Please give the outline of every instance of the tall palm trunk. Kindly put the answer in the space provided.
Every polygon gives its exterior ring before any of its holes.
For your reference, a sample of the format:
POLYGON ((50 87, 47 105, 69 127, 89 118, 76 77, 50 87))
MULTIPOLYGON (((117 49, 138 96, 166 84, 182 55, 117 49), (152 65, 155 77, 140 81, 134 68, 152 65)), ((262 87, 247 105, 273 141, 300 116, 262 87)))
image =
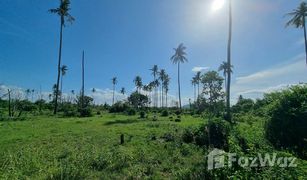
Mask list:
POLYGON ((64 18, 62 15, 61 19, 60 32, 60 42, 59 49, 58 66, 57 82, 56 91, 55 103, 54 110, 54 115, 56 115, 57 114, 58 104, 59 86, 59 84, 61 72, 61 63, 62 47, 62 42, 63 28, 64 22, 64 18))
MULTIPOLYGON (((113 83, 113 92, 112 105, 114 105, 114 101, 115 91, 115 85, 113 83)), ((137 91, 138 91, 138 90, 137 89, 137 91)))
POLYGON ((82 102, 81 105, 83 110, 84 106, 84 92, 85 94, 84 89, 84 52, 83 50, 82 57, 82 91, 81 89, 82 93, 82 97, 81 98, 82 102))
POLYGON ((11 104, 11 90, 8 89, 8 107, 9 113, 9 117, 12 117, 11 104))
POLYGON ((305 47, 306 61, 306 65, 307 63, 307 40, 306 27, 306 23, 305 22, 306 18, 304 15, 303 19, 303 23, 304 33, 305 47))
POLYGON ((178 62, 178 86, 179 100, 179 105, 180 111, 182 108, 181 102, 181 98, 180 83, 180 62, 178 62))
POLYGON ((194 105, 196 102, 196 84, 194 84, 194 105))
POLYGON ((168 106, 168 94, 167 89, 165 93, 166 93, 166 100, 165 98, 166 102, 166 109, 168 106))
POLYGON ((227 78, 227 87, 226 96, 227 94, 226 105, 227 117, 226 117, 228 121, 231 121, 230 106, 230 93, 231 75, 231 69, 230 71, 231 65, 231 52, 232 34, 232 11, 231 0, 229 0, 229 32, 228 37, 227 60, 228 65, 227 78))
POLYGON ((63 74, 60 79, 61 79, 60 86, 60 90, 61 94, 60 97, 60 101, 62 104, 62 100, 63 90, 62 92, 63 88, 63 74))
MULTIPOLYGON (((163 86, 161 85, 161 105, 162 109, 164 105, 163 102, 163 98, 164 100, 163 95, 163 86)), ((161 82, 162 85, 163 82, 161 82)))

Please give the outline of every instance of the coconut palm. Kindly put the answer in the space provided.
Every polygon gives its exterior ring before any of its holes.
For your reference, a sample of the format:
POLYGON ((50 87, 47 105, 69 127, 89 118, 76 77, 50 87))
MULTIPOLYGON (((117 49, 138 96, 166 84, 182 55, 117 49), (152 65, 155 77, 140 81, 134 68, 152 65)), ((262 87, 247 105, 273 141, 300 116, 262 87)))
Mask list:
POLYGON ((62 101, 63 87, 63 78, 66 74, 68 69, 66 65, 62 65, 64 66, 61 66, 61 84, 60 82, 61 86, 60 89, 61 95, 60 100, 62 101))
POLYGON ((74 19, 69 13, 70 9, 70 0, 60 0, 60 5, 58 8, 52 9, 49 10, 50 13, 57 14, 60 18, 60 36, 59 55, 58 60, 57 77, 56 92, 55 99, 54 114, 56 114, 57 113, 58 103, 59 88, 61 69, 61 64, 62 50, 63 28, 65 27, 65 23, 66 21, 71 23, 75 20, 74 19))
POLYGON ((31 92, 31 91, 32 90, 28 89, 24 92, 26 92, 26 99, 29 100, 29 96, 31 92))
POLYGON ((134 80, 133 81, 137 89, 137 92, 140 93, 140 89, 141 90, 143 85, 142 80, 143 79, 139 76, 136 76, 134 80))
POLYGON ((298 8, 293 10, 293 11, 287 14, 288 16, 292 16, 292 20, 291 18, 286 24, 286 26, 291 26, 291 25, 297 28, 303 28, 304 34, 305 47, 306 61, 306 65, 307 63, 307 42, 306 25, 307 7, 307 3, 305 2, 301 2, 298 8))
MULTIPOLYGON (((153 77, 154 75, 154 81, 152 82, 155 82, 158 74, 159 70, 157 65, 154 65, 152 69, 150 69, 152 72, 153 77)), ((158 104, 157 100, 158 102, 157 95, 157 86, 153 86, 154 88, 155 93, 154 98, 154 107, 157 107, 157 102, 158 104)), ((155 84, 156 83, 152 84, 155 85, 155 84)))
POLYGON ((126 91, 124 87, 122 87, 120 91, 121 94, 124 95, 125 95, 126 91))
POLYGON ((219 66, 218 71, 223 71, 223 74, 225 82, 225 91, 227 88, 227 83, 226 79, 227 79, 228 70, 230 70, 230 73, 234 73, 233 72, 232 68, 233 70, 233 65, 230 65, 230 67, 228 67, 228 63, 224 61, 223 61, 221 65, 219 66))
POLYGON ((166 73, 165 69, 161 69, 161 71, 159 73, 159 80, 160 80, 162 85, 161 88, 161 107, 163 107, 163 103, 164 99, 163 94, 164 96, 163 90, 164 92, 164 85, 163 87, 165 79, 167 74, 166 73))
POLYGON ((197 94, 197 98, 198 100, 200 93, 200 89, 201 77, 201 73, 202 72, 198 71, 195 76, 195 79, 197 86, 198 91, 197 89, 198 93, 197 94))
POLYGON ((115 98, 114 100, 115 96, 115 87, 118 81, 117 82, 117 77, 113 77, 112 79, 113 91, 112 105, 114 105, 114 102, 115 98))
POLYGON ((32 102, 34 102, 34 94, 35 90, 33 88, 31 91, 32 96, 31 100, 32 98, 32 102))
POLYGON ((174 48, 175 52, 175 53, 171 58, 171 62, 172 60, 173 64, 177 64, 178 66, 178 90, 179 102, 179 106, 180 110, 182 108, 181 101, 180 83, 180 64, 185 62, 189 62, 188 61, 186 57, 186 51, 185 53, 186 48, 182 43, 176 48, 174 48))
POLYGON ((196 101, 196 89, 197 81, 195 77, 196 76, 194 76, 191 81, 192 86, 193 84, 194 90, 194 104, 196 101))
POLYGON ((163 84, 163 85, 165 92, 165 103, 167 108, 168 106, 168 101, 167 103, 168 98, 168 94, 169 88, 170 79, 168 74, 166 74, 163 84))

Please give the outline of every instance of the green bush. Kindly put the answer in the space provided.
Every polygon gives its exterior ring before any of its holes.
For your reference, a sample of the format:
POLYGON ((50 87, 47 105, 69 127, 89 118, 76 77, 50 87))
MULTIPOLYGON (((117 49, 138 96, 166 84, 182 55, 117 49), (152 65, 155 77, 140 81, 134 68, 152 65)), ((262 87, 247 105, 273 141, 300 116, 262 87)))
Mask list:
POLYGON ((127 112, 128 115, 131 116, 135 115, 136 114, 136 110, 134 108, 130 108, 127 112))
POLYGON ((192 143, 194 140, 194 133, 192 129, 190 128, 187 129, 186 128, 183 134, 182 133, 182 138, 183 142, 188 143, 192 143))
POLYGON ((146 117, 146 113, 143 111, 141 111, 140 114, 140 118, 144 119, 146 117))
POLYGON ((267 123, 266 128, 266 136, 272 143, 275 147, 282 148, 287 148, 292 150, 298 154, 301 157, 306 159, 307 157, 307 118, 307 85, 298 85, 278 93, 273 93, 266 95, 266 99, 270 99, 272 101, 269 105, 269 113, 270 117, 267 123))
POLYGON ((118 102, 116 103, 110 107, 109 112, 112 113, 119 113, 126 112, 130 110, 130 108, 129 104, 121 102, 118 102))
POLYGON ((163 110, 161 114, 162 117, 166 117, 170 115, 169 114, 168 110, 163 110))

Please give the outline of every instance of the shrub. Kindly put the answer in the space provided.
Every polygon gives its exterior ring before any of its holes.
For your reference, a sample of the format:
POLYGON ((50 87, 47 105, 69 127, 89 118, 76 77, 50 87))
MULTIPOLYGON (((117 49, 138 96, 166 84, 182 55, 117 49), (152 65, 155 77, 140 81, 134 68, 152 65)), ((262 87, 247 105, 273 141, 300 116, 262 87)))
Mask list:
POLYGON ((307 85, 300 85, 298 86, 294 86, 288 89, 278 93, 273 93, 266 95, 266 99, 271 99, 270 107, 269 112, 270 117, 266 127, 266 135, 268 139, 275 147, 284 148, 288 148, 296 152, 299 156, 303 158, 307 158, 307 145, 306 141, 307 123, 307 85))
POLYGON ((158 119, 156 115, 153 116, 153 121, 157 121, 158 119))
POLYGON ((175 113, 177 116, 181 114, 183 112, 180 110, 176 110, 175 113))
POLYGON ((175 121, 176 122, 181 122, 181 119, 180 118, 176 118, 175 121))
POLYGON ((131 116, 135 115, 136 114, 136 110, 132 108, 128 110, 127 114, 131 116))
POLYGON ((163 110, 161 114, 162 117, 166 117, 170 115, 169 114, 168 110, 163 110))
POLYGON ((109 110, 110 113, 119 113, 128 111, 130 108, 128 104, 126 103, 120 102, 115 103, 114 106, 113 104, 109 110))
POLYGON ((194 133, 192 129, 190 128, 187 129, 186 128, 183 134, 182 133, 182 138, 183 142, 188 143, 192 143, 194 140, 194 133))
POLYGON ((140 114, 140 118, 144 119, 146 117, 146 113, 143 111, 141 111, 140 114))

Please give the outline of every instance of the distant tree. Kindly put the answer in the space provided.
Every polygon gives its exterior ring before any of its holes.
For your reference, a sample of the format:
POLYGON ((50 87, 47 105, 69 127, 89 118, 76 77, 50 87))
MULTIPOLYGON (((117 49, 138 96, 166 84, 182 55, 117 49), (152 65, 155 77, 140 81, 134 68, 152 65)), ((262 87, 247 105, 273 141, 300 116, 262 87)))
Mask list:
POLYGON ((91 106, 93 102, 93 98, 92 98, 88 96, 84 96, 80 95, 81 96, 77 96, 77 99, 78 111, 80 115, 80 117, 87 117, 92 116, 91 107, 91 106))
POLYGON ((298 8, 293 10, 293 11, 287 14, 288 16, 292 16, 292 20, 291 18, 286 24, 286 26, 291 26, 291 25, 297 28, 303 28, 304 34, 305 49, 306 59, 306 65, 307 63, 307 42, 306 25, 307 7, 307 3, 305 2, 301 2, 298 8))
MULTIPOLYGON (((153 82, 157 82, 156 81, 158 75, 159 69, 157 65, 154 65, 152 69, 150 69, 152 72, 152 76, 153 74, 154 78, 153 82)), ((157 86, 153 86, 155 94, 154 95, 154 107, 157 107, 158 102, 156 101, 158 100, 157 97, 157 88, 158 88, 157 86)), ((153 83, 153 85, 156 85, 156 83, 153 83)))
POLYGON ((180 84, 180 63, 183 63, 188 61, 186 57, 186 51, 185 53, 186 48, 182 43, 176 48, 174 48, 175 52, 175 53, 171 58, 171 60, 173 63, 178 65, 178 88, 179 104, 179 108, 182 109, 181 99, 180 84))
POLYGON ((223 78, 219 76, 217 72, 215 71, 210 71, 206 73, 205 73, 202 78, 202 81, 201 81, 204 87, 203 92, 204 94, 208 96, 209 104, 210 109, 211 113, 215 114, 219 112, 217 112, 219 103, 223 100, 223 95, 224 97, 222 90, 223 78))
POLYGON ((125 95, 126 91, 124 87, 122 87, 120 91, 121 94, 124 95, 125 95))
POLYGON ((166 74, 163 84, 163 85, 165 92, 165 103, 167 108, 168 106, 168 101, 167 103, 168 98, 168 94, 169 88, 170 79, 168 74, 166 74))
POLYGON ((221 65, 219 66, 218 71, 223 71, 223 74, 225 82, 225 92, 227 89, 227 81, 226 81, 228 73, 228 70, 230 70, 230 73, 233 73, 233 65, 231 65, 229 66, 227 62, 223 61, 221 65))
POLYGON ((133 81, 135 85, 136 89, 137 87, 137 92, 140 93, 140 89, 141 90, 143 85, 142 80, 143 79, 139 76, 136 76, 134 80, 133 81))
POLYGON ((196 83, 198 88, 196 89, 198 89, 197 98, 198 99, 200 95, 200 89, 201 77, 201 73, 202 72, 198 71, 195 76, 196 83))
POLYGON ((132 93, 128 98, 128 101, 133 107, 138 108, 145 107, 148 102, 148 97, 144 95, 137 92, 132 93))
POLYGON ((196 89, 197 81, 195 77, 196 76, 192 77, 191 83, 194 89, 194 104, 196 101, 196 89))
POLYGON ((31 97, 32 101, 33 103, 34 101, 34 96, 35 90, 33 88, 31 91, 32 99, 31 97))
POLYGON ((166 69, 161 69, 159 73, 159 79, 161 82, 161 86, 162 84, 161 89, 161 107, 165 106, 164 105, 164 84, 167 74, 165 70, 166 69))
POLYGON ((57 112, 58 105, 59 87, 60 80, 61 66, 62 47, 62 43, 63 27, 65 27, 65 21, 67 21, 71 23, 75 20, 74 19, 69 13, 70 9, 70 0, 60 0, 60 5, 58 8, 54 9, 50 9, 49 12, 52 13, 57 14, 60 18, 60 42, 59 51, 58 66, 57 79, 56 88, 56 92, 54 108, 54 114, 58 113, 57 112))
POLYGON ((114 77, 110 80, 112 80, 113 90, 113 96, 112 101, 112 105, 114 105, 115 97, 115 87, 118 81, 117 82, 117 77, 114 77))
POLYGON ((68 70, 68 69, 66 65, 62 65, 64 66, 61 66, 61 83, 60 81, 61 86, 60 90, 61 94, 60 101, 62 101, 63 89, 63 79, 66 74, 68 70))
POLYGON ((29 96, 31 92, 31 91, 32 90, 28 89, 24 92, 26 92, 26 99, 29 100, 29 96))

